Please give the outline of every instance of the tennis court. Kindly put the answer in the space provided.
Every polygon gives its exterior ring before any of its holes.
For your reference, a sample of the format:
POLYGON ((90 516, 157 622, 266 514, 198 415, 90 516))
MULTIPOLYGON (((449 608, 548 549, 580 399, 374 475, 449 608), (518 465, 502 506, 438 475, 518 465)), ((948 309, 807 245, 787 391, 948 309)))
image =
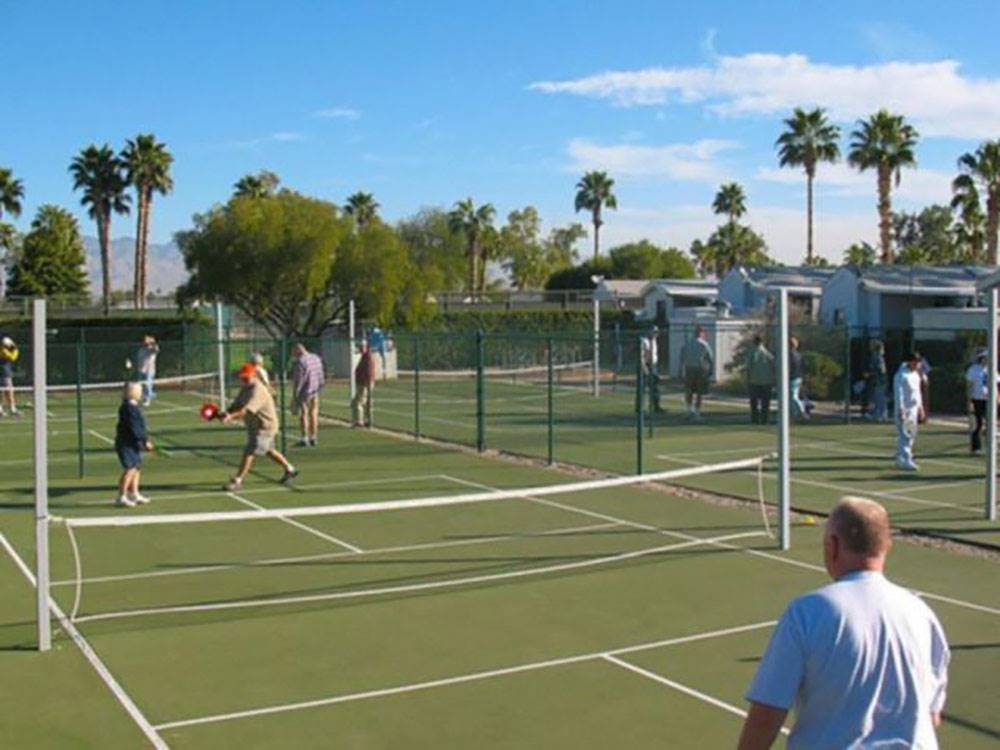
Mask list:
MULTIPOLYGON (((108 443, 114 428, 115 396, 92 394, 85 425, 86 479, 79 479, 74 398, 50 399, 51 513, 82 523, 73 530, 80 552, 79 600, 74 625, 61 621, 52 653, 34 655, 33 592, 16 560, 32 560, 29 420, 2 422, 5 474, 0 527, 9 550, 0 569, 4 672, 20 677, 5 696, 11 746, 139 747, 145 738, 170 747, 657 747, 730 746, 740 729, 743 694, 772 626, 790 597, 823 583, 819 525, 797 516, 791 552, 779 553, 757 504, 710 504, 645 485, 580 488, 581 477, 526 463, 328 424, 317 449, 289 449, 302 474, 292 488, 277 485, 278 469, 262 463, 238 494, 218 489, 233 469, 242 440, 242 429, 196 421, 200 392, 188 387, 164 391, 147 413, 159 452, 148 460, 143 487, 155 500, 128 517, 376 504, 365 512, 122 527, 85 524, 123 514, 108 503, 117 465, 108 443), (495 489, 517 490, 500 498, 449 504, 458 495, 482 496, 495 489)), ((928 428, 922 484, 907 491, 879 452, 887 431, 880 426, 817 424, 795 429, 794 505, 824 509, 846 488, 878 492, 898 523, 941 524, 989 538, 998 530, 976 517, 975 464, 959 454, 959 433, 945 426, 928 428), (947 479, 970 487, 932 489, 947 479), (829 441, 859 454, 828 450, 829 441)), ((1000 589, 994 560, 899 543, 891 560, 891 576, 925 594, 946 627, 954 652, 950 698, 941 735, 944 747, 994 747, 1000 735, 995 708, 995 675, 1000 667, 1000 589)), ((735 405, 715 403, 698 425, 660 414, 643 446, 648 472, 757 457, 773 448, 773 428, 750 426, 735 405)), ((635 470, 635 425, 628 392, 591 399, 566 382, 557 423, 558 459, 622 474, 635 470)), ((487 445, 532 455, 546 446, 545 404, 531 384, 487 386, 495 397, 487 445)), ((731 494, 772 501, 771 472, 748 466, 676 481, 731 494)), ((75 609, 78 574, 65 524, 52 526, 52 590, 65 618, 75 609)), ((467 425, 462 391, 424 391, 448 400, 423 415, 467 425)), ((376 419, 386 425, 396 386, 377 390, 376 419)))

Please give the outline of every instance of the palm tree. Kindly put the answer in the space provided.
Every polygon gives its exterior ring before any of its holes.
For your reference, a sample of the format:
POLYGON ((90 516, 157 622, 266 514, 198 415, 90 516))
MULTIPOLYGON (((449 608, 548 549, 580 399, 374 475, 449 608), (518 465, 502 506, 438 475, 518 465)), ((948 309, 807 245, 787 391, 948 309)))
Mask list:
POLYGON ((257 173, 245 175, 234 184, 234 197, 241 197, 260 198, 274 196, 281 179, 274 173, 267 170, 261 170, 257 173))
POLYGON ((983 252, 986 232, 985 228, 986 220, 982 210, 978 190, 973 180, 956 180, 951 184, 954 194, 950 206, 960 216, 955 228, 955 241, 962 249, 963 256, 968 262, 977 263, 983 262, 983 252))
POLYGON ((137 204, 137 221, 134 278, 134 304, 137 310, 145 308, 147 289, 149 220, 154 192, 165 195, 173 189, 173 182, 170 172, 173 157, 167 149, 165 144, 157 142, 153 134, 140 134, 133 140, 128 140, 120 156, 126 170, 126 181, 136 190, 137 204))
POLYGON ((713 202, 713 211, 717 214, 727 216, 729 225, 734 225, 746 212, 746 196, 742 186, 735 182, 731 182, 722 185, 717 192, 713 202))
POLYGON ((124 165, 109 145, 100 146, 92 145, 84 149, 73 160, 69 169, 73 179, 73 190, 82 189, 81 204, 88 207, 88 215, 96 221, 101 252, 103 309, 106 315, 111 309, 111 247, 110 236, 112 215, 116 213, 128 214, 130 197, 126 193, 127 184, 124 172, 124 165))
POLYGON ((998 231, 1000 224, 1000 140, 983 142, 975 153, 965 153, 957 160, 960 173, 953 182, 955 197, 952 202, 953 208, 958 200, 963 206, 975 196, 975 205, 979 206, 978 195, 980 190, 986 195, 986 229, 987 263, 997 265, 998 231))
POLYGON ((495 214, 495 208, 488 203, 476 208, 471 197, 464 200, 456 202, 455 207, 449 212, 448 217, 449 226, 452 231, 463 234, 468 242, 467 253, 469 261, 469 274, 468 291, 474 299, 478 289, 479 275, 477 265, 480 259, 480 236, 491 227, 495 214))
POLYGON ((348 215, 352 216, 359 227, 364 227, 377 217, 377 213, 380 205, 374 198, 372 194, 359 191, 348 197, 345 205, 344 210, 348 215))
POLYGON ((602 171, 592 171, 584 174, 576 186, 577 191, 575 197, 575 211, 587 210, 591 212, 594 229, 594 260, 599 256, 599 229, 603 225, 602 214, 602 208, 617 209, 617 199, 613 192, 614 180, 608 177, 607 173, 602 171))
POLYGON ((897 188, 900 182, 902 167, 916 167, 915 145, 919 137, 916 129, 905 121, 904 117, 882 109, 865 120, 858 120, 858 129, 853 132, 848 162, 862 172, 872 168, 877 171, 878 210, 879 214, 880 243, 883 263, 891 263, 893 259, 891 228, 892 224, 891 190, 894 177, 897 188))
POLYGON ((792 117, 785 120, 787 130, 780 135, 775 145, 778 149, 780 166, 803 167, 807 178, 807 263, 813 263, 813 186, 818 162, 836 162, 840 156, 838 141, 840 134, 839 128, 828 121, 822 108, 816 108, 808 112, 800 108, 795 108, 792 117))
POLYGON ((14 178, 12 170, 0 167, 0 219, 6 213, 16 218, 20 215, 22 208, 21 201, 24 195, 23 184, 21 180, 14 178))

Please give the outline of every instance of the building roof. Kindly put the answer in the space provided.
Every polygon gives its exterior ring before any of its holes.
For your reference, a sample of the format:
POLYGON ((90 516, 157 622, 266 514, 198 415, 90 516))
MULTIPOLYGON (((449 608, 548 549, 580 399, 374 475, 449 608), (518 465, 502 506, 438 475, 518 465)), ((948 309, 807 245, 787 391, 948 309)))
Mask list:
POLYGON ((644 289, 651 282, 648 280, 602 280, 597 287, 596 293, 601 299, 618 298, 637 298, 641 296, 644 289))
POLYGON ((858 278, 860 286, 866 290, 886 294, 930 295, 976 295, 979 282, 989 276, 996 270, 990 267, 969 265, 939 266, 909 266, 895 265, 885 266, 879 265, 863 268, 853 267, 849 268, 858 278))
POLYGON ((693 279, 658 279, 647 282, 642 291, 642 297, 654 290, 661 290, 671 296, 709 297, 713 298, 718 296, 718 282, 715 276, 693 279))
POLYGON ((730 271, 739 273, 745 282, 759 289, 771 289, 784 288, 804 294, 820 295, 825 284, 836 272, 837 268, 802 265, 804 266, 783 266, 737 267, 730 271))

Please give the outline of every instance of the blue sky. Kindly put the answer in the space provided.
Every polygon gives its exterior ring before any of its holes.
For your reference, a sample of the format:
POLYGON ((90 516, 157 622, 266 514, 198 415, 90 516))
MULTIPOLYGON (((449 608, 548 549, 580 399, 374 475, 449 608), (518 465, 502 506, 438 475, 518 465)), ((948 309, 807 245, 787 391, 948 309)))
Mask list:
MULTIPOLYGON (((960 15, 934 2, 667 2, 578 2, 402 2, 356 3, 173 2, 117 3, 6 3, 0 6, 0 44, 8 61, 0 135, 0 165, 11 167, 26 185, 25 228, 38 204, 51 202, 78 209, 66 170, 72 156, 89 142, 120 144, 138 132, 152 131, 174 151, 176 191, 154 205, 153 240, 163 242, 190 223, 190 215, 226 198, 240 175, 265 167, 279 173, 288 186, 339 202, 358 188, 373 192, 390 220, 467 196, 494 203, 500 216, 529 203, 538 207, 548 226, 573 221, 573 185, 584 169, 606 168, 616 180, 620 210, 607 216, 606 244, 644 237, 683 248, 712 230, 711 197, 720 181, 738 179, 748 190, 751 223, 764 234, 776 256, 790 262, 802 256, 804 185, 799 172, 778 170, 772 144, 793 105, 823 104, 849 130, 853 120, 883 104, 911 117, 922 133, 919 170, 905 173, 897 204, 908 209, 946 200, 956 157, 985 138, 1000 138, 1000 61, 990 29, 1000 28, 1000 2, 963 2, 960 15)), ((842 165, 821 170, 817 198, 817 249, 834 260, 851 241, 877 238, 873 175, 856 176, 842 165)), ((114 236, 132 235, 133 218, 118 218, 114 236)))

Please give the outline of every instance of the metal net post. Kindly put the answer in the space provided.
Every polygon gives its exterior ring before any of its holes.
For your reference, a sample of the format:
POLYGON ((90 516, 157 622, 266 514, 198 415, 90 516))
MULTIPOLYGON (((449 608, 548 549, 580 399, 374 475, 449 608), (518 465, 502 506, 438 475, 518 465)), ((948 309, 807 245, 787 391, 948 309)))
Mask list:
POLYGON ((47 444, 47 383, 46 350, 46 300, 37 298, 33 303, 33 331, 32 338, 34 409, 33 415, 36 565, 36 590, 38 651, 48 651, 51 647, 51 634, 49 592, 49 536, 47 444))
POLYGON ((779 290, 777 311, 778 315, 777 370, 779 407, 777 444, 779 465, 778 474, 779 535, 779 544, 782 551, 790 548, 790 420, 789 343, 788 306, 788 290, 783 288, 779 290))
POLYGON ((636 395, 635 399, 636 425, 636 473, 640 475, 644 473, 643 457, 645 396, 644 379, 644 371, 642 357, 642 343, 640 334, 637 341, 636 374, 636 395))
POLYGON ((985 513, 987 520, 997 521, 997 417, 998 395, 997 375, 998 359, 998 289, 994 287, 989 290, 988 317, 988 370, 989 374, 987 412, 986 480, 985 513))
POLYGON ((553 340, 550 336, 547 341, 547 461, 550 466, 554 463, 554 363, 553 340))
POLYGON ((77 432, 78 460, 78 471, 80 479, 85 476, 84 418, 83 413, 83 385, 85 361, 84 346, 82 341, 77 343, 76 350, 76 380, 75 397, 77 432))

